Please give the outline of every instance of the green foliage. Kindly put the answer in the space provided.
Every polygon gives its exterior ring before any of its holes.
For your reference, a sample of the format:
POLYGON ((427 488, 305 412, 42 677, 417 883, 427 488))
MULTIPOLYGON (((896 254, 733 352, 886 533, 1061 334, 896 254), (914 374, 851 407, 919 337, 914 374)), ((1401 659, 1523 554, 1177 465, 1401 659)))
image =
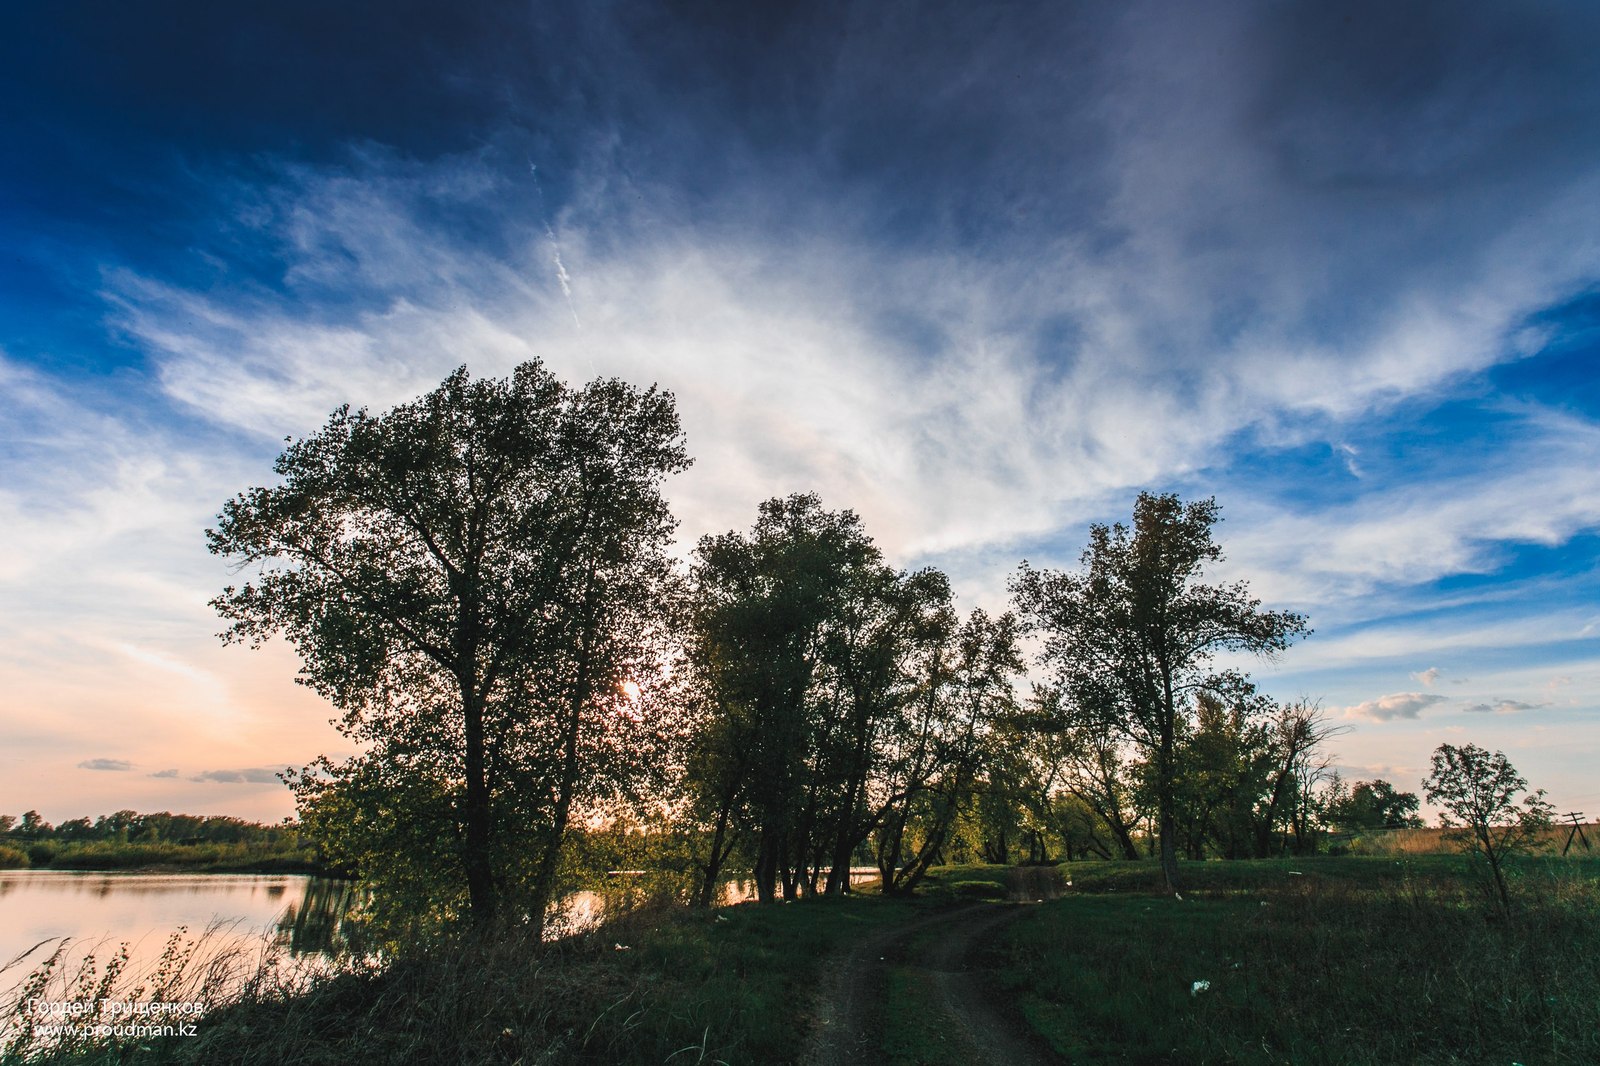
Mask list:
POLYGON ((0 844, 0 868, 7 864, 6 854, 22 857, 21 865, 80 870, 104 870, 173 867, 238 872, 322 872, 316 851, 302 841, 295 826, 253 823, 230 817, 176 815, 166 812, 143 814, 126 810, 92 819, 86 816, 69 820, 53 827, 36 817, 23 819, 29 830, 17 825, 10 835, 15 845, 0 844))
POLYGON ((234 844, 216 843, 180 844, 157 842, 122 843, 113 839, 78 843, 35 844, 28 850, 35 866, 49 866, 56 869, 99 870, 174 868, 220 872, 320 872, 321 868, 312 849, 287 842, 276 844, 234 844))
POLYGON ((27 867, 30 863, 29 856, 24 850, 0 843, 0 869, 27 867))
POLYGON ((1176 877, 1178 750, 1193 700, 1200 692, 1240 699, 1251 690, 1241 675, 1211 670, 1213 657, 1225 651, 1275 655, 1308 630, 1304 618, 1290 612, 1264 611, 1242 582, 1219 586, 1201 583, 1204 569, 1224 557, 1211 532, 1220 515, 1214 499, 1182 504, 1176 495, 1140 494, 1134 505, 1133 526, 1094 524, 1078 572, 1038 571, 1024 561, 1011 584, 1013 597, 1030 630, 1044 637, 1040 663, 1052 669, 1063 696, 1102 732, 1119 731, 1145 755, 1158 814, 1162 860, 1169 879, 1176 877))
POLYGON ((50 840, 64 843, 109 842, 132 844, 249 844, 292 848, 299 841, 294 825, 256 823, 233 817, 181 815, 169 812, 141 813, 131 810, 122 810, 91 819, 85 816, 69 820, 53 827, 30 811, 19 824, 9 816, 0 821, 0 826, 11 827, 12 838, 50 840))
POLYGON ((306 823, 326 847, 373 879, 398 907, 428 918, 469 911, 475 921, 490 924, 506 896, 538 917, 556 892, 563 839, 577 813, 660 786, 676 724, 665 691, 663 646, 674 577, 667 551, 675 524, 660 490, 663 479, 689 465, 671 395, 605 379, 571 390, 533 361, 505 380, 471 379, 463 367, 427 395, 378 416, 341 407, 318 433, 290 444, 275 463, 278 485, 251 489, 227 503, 208 537, 211 549, 254 571, 252 581, 226 589, 212 603, 230 623, 225 639, 254 646, 277 634, 290 640, 304 663, 300 678, 344 712, 339 728, 363 753, 340 765, 322 760, 293 778, 306 823))
POLYGON ((1420 802, 1416 793, 1398 792, 1390 782, 1379 779, 1369 782, 1359 781, 1347 788, 1336 780, 1326 800, 1325 819, 1342 830, 1418 828, 1424 823, 1418 814, 1420 802))
POLYGON ((1422 782, 1428 800, 1445 808, 1441 821, 1448 828, 1459 824, 1458 842, 1462 848, 1483 858, 1489 868, 1501 907, 1509 909, 1511 902, 1505 874, 1506 857, 1531 850, 1551 824, 1552 805, 1545 801, 1543 789, 1527 794, 1518 805, 1515 796, 1527 790, 1527 784, 1502 752, 1491 753, 1470 743, 1459 747, 1443 743, 1433 752, 1431 774, 1422 782))
POLYGON ((1010 699, 1010 676, 1020 671, 1014 619, 974 612, 963 625, 951 607, 948 580, 939 571, 897 572, 888 566, 852 512, 827 512, 813 494, 764 502, 753 530, 703 538, 694 567, 689 659, 701 721, 688 757, 691 812, 707 843, 700 897, 704 903, 722 865, 740 848, 751 863, 760 898, 845 890, 849 870, 872 835, 875 855, 890 890, 907 891, 935 859, 978 774, 991 719, 1010 699))

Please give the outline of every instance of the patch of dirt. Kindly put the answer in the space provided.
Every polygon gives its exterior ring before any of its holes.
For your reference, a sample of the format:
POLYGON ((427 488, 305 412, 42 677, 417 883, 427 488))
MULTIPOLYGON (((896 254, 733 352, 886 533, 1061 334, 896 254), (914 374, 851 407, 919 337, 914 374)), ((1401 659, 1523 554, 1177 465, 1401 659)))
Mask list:
POLYGON ((983 971, 971 969, 971 955, 976 944, 1022 912, 1021 905, 981 903, 935 913, 872 935, 826 963, 817 1001, 817 1028, 799 1061, 805 1066, 842 1066, 883 1061, 883 1013, 890 966, 925 970, 944 1018, 929 1022, 946 1027, 949 1036, 962 1047, 965 1061, 1013 1066, 1039 1066, 1060 1060, 1030 1039, 1019 1023, 997 1008, 983 982, 983 971))

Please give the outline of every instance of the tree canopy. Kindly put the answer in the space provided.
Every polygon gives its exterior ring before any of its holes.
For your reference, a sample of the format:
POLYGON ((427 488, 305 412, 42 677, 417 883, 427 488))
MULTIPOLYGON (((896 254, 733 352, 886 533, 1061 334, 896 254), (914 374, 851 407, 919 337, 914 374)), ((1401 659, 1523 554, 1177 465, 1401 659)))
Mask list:
POLYGON ((490 921, 506 893, 516 892, 540 915, 553 892, 562 838, 577 809, 647 783, 663 762, 652 757, 671 731, 670 716, 642 712, 661 664, 662 613, 674 583, 667 549, 675 524, 660 490, 664 478, 689 464, 672 395, 607 379, 570 389, 535 361, 504 379, 472 379, 463 366, 429 394, 379 415, 341 406, 318 433, 289 443, 274 465, 280 483, 248 490, 226 503, 208 539, 211 550, 254 572, 249 582, 227 588, 212 603, 230 624, 224 639, 256 645, 277 633, 294 645, 303 662, 300 678, 344 712, 339 728, 363 750, 338 766, 325 759, 292 776, 308 829, 327 828, 327 841, 377 883, 407 883, 426 905, 447 911, 465 906, 476 922, 490 921))
POLYGON ((1158 810, 1162 868, 1170 886, 1176 887, 1176 757, 1184 726, 1201 692, 1237 699, 1250 687, 1241 675, 1211 669, 1217 653, 1238 650, 1265 656, 1284 650, 1292 640, 1308 631, 1304 617, 1291 612, 1263 610, 1244 583, 1208 584, 1201 581, 1205 567, 1224 558, 1211 533, 1220 513, 1213 498, 1184 504, 1173 494, 1141 493, 1136 500, 1132 526, 1094 524, 1078 572, 1037 570, 1024 562, 1010 584, 1015 601, 1030 631, 1043 637, 1042 663, 1052 669, 1063 696, 1102 728, 1121 732, 1151 759, 1158 810))
POLYGON ((1457 746, 1442 743, 1432 755, 1430 775, 1422 782, 1427 800, 1442 807, 1441 824, 1461 829, 1459 840, 1465 849, 1482 857, 1488 866, 1501 908, 1510 908, 1510 896, 1505 874, 1506 857, 1533 846, 1541 831, 1549 827, 1553 808, 1545 799, 1543 790, 1528 792, 1519 803, 1515 797, 1527 791, 1528 784, 1501 751, 1491 752, 1472 744, 1457 746))

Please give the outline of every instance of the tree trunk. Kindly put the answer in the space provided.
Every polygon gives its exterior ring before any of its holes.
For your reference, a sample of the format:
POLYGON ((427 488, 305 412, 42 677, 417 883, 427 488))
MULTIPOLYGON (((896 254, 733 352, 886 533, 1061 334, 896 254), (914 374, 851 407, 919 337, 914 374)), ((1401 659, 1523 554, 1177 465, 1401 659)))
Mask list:
POLYGON ((723 849, 729 815, 730 804, 724 803, 719 810, 709 855, 702 867, 704 874, 703 882, 694 899, 694 905, 700 907, 711 907, 716 899, 716 890, 726 853, 723 849))
MULTIPOLYGON (((553 898, 561 848, 571 811, 572 798, 578 784, 578 745, 581 729, 581 712, 588 695, 587 678, 581 678, 577 690, 571 698, 563 754, 562 773, 558 785, 557 799, 539 868, 537 872, 529 911, 542 930, 545 914, 553 898)), ((582 666, 586 672, 588 657, 584 655, 582 666)))
POLYGON ((469 682, 462 685, 465 744, 465 800, 463 814, 465 836, 462 860, 468 891, 470 918, 473 925, 481 929, 490 926, 495 919, 497 903, 490 851, 490 798, 486 775, 485 742, 482 699, 469 682))
POLYGON ((757 896, 759 903, 768 904, 775 902, 778 861, 777 848, 774 842, 774 834, 769 830, 762 832, 757 859, 753 874, 756 885, 757 896))
POLYGON ((1160 864, 1166 888, 1175 894, 1179 891, 1177 870, 1175 805, 1174 801, 1173 730, 1169 727, 1162 730, 1157 770, 1158 779, 1159 828, 1158 835, 1160 864))

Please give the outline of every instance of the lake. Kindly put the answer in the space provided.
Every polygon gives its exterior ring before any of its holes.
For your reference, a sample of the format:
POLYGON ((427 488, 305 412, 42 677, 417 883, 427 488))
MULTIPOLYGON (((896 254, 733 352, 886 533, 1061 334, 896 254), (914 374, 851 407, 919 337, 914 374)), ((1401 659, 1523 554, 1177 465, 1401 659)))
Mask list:
POLYGON ((337 937, 338 919, 348 902, 348 884, 300 875, 117 873, 35 870, 0 870, 0 990, 8 988, 49 957, 65 938, 70 941, 64 958, 72 968, 91 952, 101 967, 127 943, 126 973, 139 974, 157 966, 170 937, 182 927, 185 941, 199 941, 204 956, 232 952, 258 959, 271 944, 286 955, 313 955, 327 950, 337 937))
MULTIPOLYGON (((101 967, 127 943, 129 956, 125 972, 136 976, 158 966, 170 937, 182 927, 185 941, 201 941, 199 954, 207 958, 235 954, 242 964, 259 959, 269 948, 286 957, 310 961, 343 948, 341 925, 355 890, 350 883, 300 875, 211 874, 0 870, 0 993, 16 984, 68 938, 67 970, 91 952, 101 967)), ((605 895, 583 891, 566 896, 551 918, 552 935, 578 932, 601 919, 607 906, 605 895)), ((747 881, 726 881, 720 902, 727 904, 754 898, 753 885, 747 881)), ((876 876, 874 869, 852 870, 853 883, 876 876)))

